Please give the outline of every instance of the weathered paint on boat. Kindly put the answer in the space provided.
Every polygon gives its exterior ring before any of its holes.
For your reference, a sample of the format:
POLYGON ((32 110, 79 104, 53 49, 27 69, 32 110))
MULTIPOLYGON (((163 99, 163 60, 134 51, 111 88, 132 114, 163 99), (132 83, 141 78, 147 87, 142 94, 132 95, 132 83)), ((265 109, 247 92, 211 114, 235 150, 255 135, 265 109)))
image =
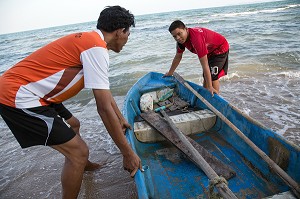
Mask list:
MULTIPOLYGON (((184 154, 175 148, 167 141, 154 143, 144 143, 140 142, 135 138, 134 131, 128 129, 126 135, 132 147, 142 160, 145 172, 138 171, 135 177, 135 180, 139 199, 150 198, 164 199, 177 198, 207 198, 209 191, 209 179, 202 171, 186 158, 184 154)), ((228 125, 218 118, 214 127, 205 132, 200 133, 191 137, 215 156, 226 164, 232 167, 236 171, 237 175, 228 181, 228 186, 238 198, 261 198, 287 191, 290 189, 275 173, 270 170, 268 164, 247 145, 228 125)), ((274 161, 298 183, 300 183, 300 148, 286 140, 282 137, 240 111, 218 95, 212 97, 207 90, 196 84, 189 82, 189 84, 226 117, 274 161)), ((187 101, 193 106, 203 109, 208 109, 196 96, 182 85, 173 77, 168 77, 162 78, 163 74, 152 72, 144 76, 136 83, 132 87, 128 92, 124 103, 123 114, 130 124, 134 127, 134 118, 140 114, 139 104, 139 100, 142 94, 167 87, 174 88, 181 98, 187 101)))

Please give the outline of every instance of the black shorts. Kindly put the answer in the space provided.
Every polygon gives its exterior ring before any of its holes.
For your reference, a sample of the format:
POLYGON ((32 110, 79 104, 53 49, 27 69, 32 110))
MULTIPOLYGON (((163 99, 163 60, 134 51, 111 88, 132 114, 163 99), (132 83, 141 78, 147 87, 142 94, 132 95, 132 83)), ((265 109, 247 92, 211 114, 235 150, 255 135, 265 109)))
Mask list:
POLYGON ((229 51, 226 52, 226 53, 218 55, 213 55, 208 58, 208 63, 210 68, 212 80, 213 81, 217 80, 223 76, 227 75, 228 67, 228 57, 229 51))
POLYGON ((56 110, 51 106, 44 106, 32 108, 25 109, 21 109, 15 108, 0 104, 0 113, 3 119, 6 123, 12 132, 22 148, 24 148, 36 145, 43 145, 47 146, 63 144, 72 139, 76 134, 73 129, 68 126, 58 114, 56 110))

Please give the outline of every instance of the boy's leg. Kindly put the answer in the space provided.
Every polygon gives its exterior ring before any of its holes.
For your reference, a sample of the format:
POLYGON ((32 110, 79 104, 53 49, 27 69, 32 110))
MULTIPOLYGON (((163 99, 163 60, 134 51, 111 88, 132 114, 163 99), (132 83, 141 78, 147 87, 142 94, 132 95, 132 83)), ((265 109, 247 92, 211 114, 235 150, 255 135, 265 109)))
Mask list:
POLYGON ((220 93, 220 84, 218 79, 214 81, 212 81, 212 85, 215 90, 217 90, 218 93, 220 93))
POLYGON ((227 75, 228 65, 228 57, 229 51, 226 52, 226 53, 218 55, 211 56, 208 60, 210 68, 211 73, 212 81, 213 88, 219 92, 220 92, 220 85, 219 78, 221 78, 223 76, 227 75))
MULTIPOLYGON (((214 81, 212 81, 212 85, 215 90, 217 90, 218 94, 220 91, 219 92, 220 86, 220 84, 218 79, 214 81)), ((203 87, 206 88, 207 88, 207 85, 205 80, 203 80, 203 87)))

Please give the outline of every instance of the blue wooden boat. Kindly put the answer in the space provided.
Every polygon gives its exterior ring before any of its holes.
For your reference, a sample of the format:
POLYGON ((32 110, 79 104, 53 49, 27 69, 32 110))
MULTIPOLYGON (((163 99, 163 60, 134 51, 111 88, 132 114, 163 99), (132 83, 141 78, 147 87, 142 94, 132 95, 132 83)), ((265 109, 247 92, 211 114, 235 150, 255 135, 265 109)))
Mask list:
MULTIPOLYGON (((138 196, 141 199, 147 198, 168 199, 174 198, 178 199, 199 198, 209 198, 209 179, 204 172, 191 161, 187 159, 185 155, 166 140, 157 140, 153 142, 144 142, 138 139, 134 128, 131 130, 127 129, 126 136, 134 151, 138 154, 142 161, 144 172, 138 171, 134 178, 136 185, 138 196)), ((235 194, 237 198, 263 198, 272 197, 273 195, 286 193, 291 196, 283 196, 283 198, 292 197, 296 197, 291 194, 291 187, 271 169, 269 164, 259 155, 239 136, 233 131, 231 127, 217 116, 215 122, 210 129, 191 135, 192 139, 204 147, 212 154, 235 171, 237 174, 228 180, 228 187, 235 194)), ((269 157, 296 182, 298 187, 300 182, 300 148, 286 140, 282 137, 240 111, 216 94, 213 98, 208 91, 201 86, 188 81, 189 85, 194 89, 231 122, 262 151, 269 157)), ((163 77, 162 73, 150 72, 136 82, 128 92, 123 107, 123 114, 133 128, 137 117, 141 114, 140 105, 140 99, 143 94, 165 88, 173 88, 176 93, 193 107, 204 110, 208 109, 207 105, 200 100, 187 88, 174 77, 163 77)))

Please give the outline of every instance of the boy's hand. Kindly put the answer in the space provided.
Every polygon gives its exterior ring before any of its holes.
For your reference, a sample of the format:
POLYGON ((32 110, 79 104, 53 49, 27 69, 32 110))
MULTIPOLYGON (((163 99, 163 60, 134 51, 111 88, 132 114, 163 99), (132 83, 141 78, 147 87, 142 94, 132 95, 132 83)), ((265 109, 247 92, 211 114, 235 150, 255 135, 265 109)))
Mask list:
POLYGON ((172 73, 168 72, 164 74, 163 77, 163 78, 168 76, 172 76, 174 74, 172 73))

